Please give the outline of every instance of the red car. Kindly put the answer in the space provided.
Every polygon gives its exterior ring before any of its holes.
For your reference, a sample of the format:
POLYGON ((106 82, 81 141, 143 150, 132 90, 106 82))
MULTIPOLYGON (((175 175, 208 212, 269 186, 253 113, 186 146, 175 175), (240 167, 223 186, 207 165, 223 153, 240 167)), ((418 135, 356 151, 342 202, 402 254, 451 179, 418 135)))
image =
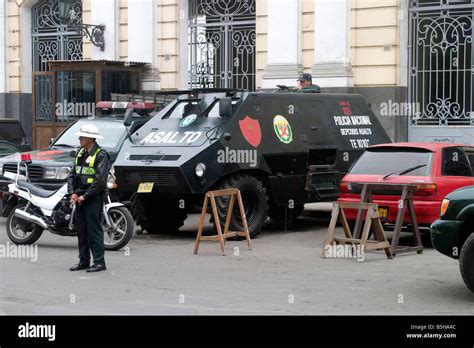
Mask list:
MULTIPOLYGON (((395 143, 391 144, 382 144, 369 147, 354 164, 342 180, 340 184, 340 202, 356 202, 360 201, 361 182, 376 183, 417 184, 417 189, 414 194, 414 205, 417 218, 420 227, 429 225, 439 218, 442 201, 447 194, 461 187, 474 185, 474 147, 469 145, 438 143, 395 143)), ((385 223, 394 224, 398 211, 398 201, 401 195, 386 191, 375 191, 373 195, 373 201, 379 205, 379 211, 385 223)), ((356 220, 357 210, 351 209, 344 209, 347 219, 352 221, 356 220)), ((409 223, 408 212, 405 217, 405 223, 409 223)))

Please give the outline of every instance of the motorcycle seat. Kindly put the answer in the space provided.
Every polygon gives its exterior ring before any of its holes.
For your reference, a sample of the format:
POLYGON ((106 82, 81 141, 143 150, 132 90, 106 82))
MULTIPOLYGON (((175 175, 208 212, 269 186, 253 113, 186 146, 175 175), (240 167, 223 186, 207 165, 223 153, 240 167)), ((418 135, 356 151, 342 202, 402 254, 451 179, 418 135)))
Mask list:
POLYGON ((58 191, 54 191, 46 190, 41 188, 36 185, 24 180, 18 180, 18 185, 20 189, 28 189, 32 195, 34 195, 43 198, 48 198, 50 197, 58 191))

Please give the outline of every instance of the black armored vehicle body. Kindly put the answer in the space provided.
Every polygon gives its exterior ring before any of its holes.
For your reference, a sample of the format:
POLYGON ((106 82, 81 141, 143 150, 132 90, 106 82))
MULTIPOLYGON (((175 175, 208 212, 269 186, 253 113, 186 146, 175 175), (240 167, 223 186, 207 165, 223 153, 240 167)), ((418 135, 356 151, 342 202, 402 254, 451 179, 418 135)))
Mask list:
MULTIPOLYGON (((278 220, 293 220, 302 212, 304 203, 338 199, 338 182, 368 145, 387 143, 390 139, 362 96, 347 94, 310 94, 283 92, 250 92, 230 90, 194 90, 184 92, 149 121, 125 142, 114 165, 119 187, 134 194, 132 208, 137 224, 150 233, 156 233, 177 230, 187 217, 186 210, 194 205, 202 205, 204 194, 208 190, 233 187, 240 189, 251 235, 256 236, 267 217, 278 220)), ((227 200, 221 197, 218 202, 218 212, 224 218, 227 200)), ((240 217, 237 211, 231 221, 230 229, 240 229, 240 217)))

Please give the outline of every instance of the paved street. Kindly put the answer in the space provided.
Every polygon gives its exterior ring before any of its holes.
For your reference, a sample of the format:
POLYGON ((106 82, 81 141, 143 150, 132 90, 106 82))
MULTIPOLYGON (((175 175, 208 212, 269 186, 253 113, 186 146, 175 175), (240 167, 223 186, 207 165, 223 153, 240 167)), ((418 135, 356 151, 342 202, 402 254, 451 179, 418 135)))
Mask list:
MULTIPOLYGON (((328 213, 307 211, 297 226, 285 231, 283 225, 270 223, 253 242, 253 250, 248 251, 242 241, 228 241, 227 256, 220 256, 215 242, 203 242, 198 255, 192 254, 198 215, 192 215, 177 235, 136 235, 129 244, 130 256, 124 251, 106 253, 109 270, 96 274, 67 271, 77 260, 76 238, 56 236, 45 232, 38 242, 38 260, 4 258, 0 260, 0 314, 161 314, 165 315, 210 314, 256 315, 261 314, 313 314, 317 315, 370 314, 407 314, 411 315, 462 314, 474 314, 474 295, 469 292, 462 281, 457 263, 428 247, 421 256, 414 253, 398 255, 395 260, 387 260, 382 252, 368 253, 364 263, 351 259, 320 259, 322 244, 328 223, 328 213), (234 256, 234 247, 240 247, 240 256, 234 256)), ((6 244, 5 219, 0 218, 0 244, 6 244)))

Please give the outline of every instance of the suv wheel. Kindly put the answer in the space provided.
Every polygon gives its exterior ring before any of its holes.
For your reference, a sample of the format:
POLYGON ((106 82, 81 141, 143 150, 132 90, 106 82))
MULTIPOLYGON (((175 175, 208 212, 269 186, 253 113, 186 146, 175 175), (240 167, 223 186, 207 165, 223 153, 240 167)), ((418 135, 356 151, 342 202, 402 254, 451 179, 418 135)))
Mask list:
POLYGON ((464 281, 468 288, 474 293, 474 233, 472 233, 467 239, 462 247, 460 256, 459 261, 461 274, 464 281))
MULTIPOLYGON (((259 233, 267 217, 268 203, 268 198, 264 187, 261 181, 253 175, 245 174, 237 174, 226 179, 219 185, 218 189, 224 189, 235 188, 239 189, 241 194, 248 225, 250 237, 253 238, 259 233)), ((235 200, 234 209, 230 223, 229 230, 236 231, 243 231, 243 226, 237 200, 235 200)), ((229 201, 229 196, 217 197, 216 202, 220 219, 222 226, 224 225, 229 201)))

